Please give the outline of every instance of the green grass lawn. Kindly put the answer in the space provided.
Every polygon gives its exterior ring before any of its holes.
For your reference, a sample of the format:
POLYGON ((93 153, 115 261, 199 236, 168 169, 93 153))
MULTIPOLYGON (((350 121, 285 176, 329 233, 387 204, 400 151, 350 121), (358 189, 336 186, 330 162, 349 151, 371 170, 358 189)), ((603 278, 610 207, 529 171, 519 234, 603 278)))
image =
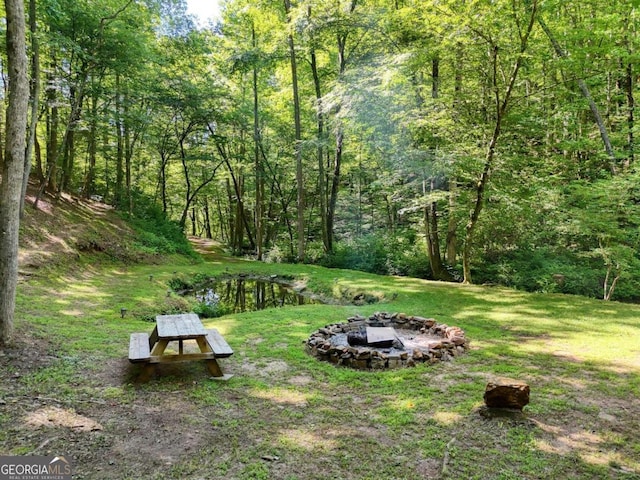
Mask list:
POLYGON ((0 454, 63 452, 74 459, 75 478, 146 479, 505 479, 640 479, 640 307, 562 295, 533 295, 501 288, 457 285, 300 265, 264 264, 212 256, 205 263, 117 268, 87 266, 65 277, 33 279, 19 286, 16 349, 0 358, 4 367, 0 398, 0 454), (344 298, 367 292, 381 300, 369 305, 304 305, 204 319, 205 325, 219 329, 236 354, 220 362, 225 373, 235 374, 229 382, 212 381, 201 363, 160 366, 157 378, 146 384, 136 383, 137 368, 127 362, 129 332, 152 330, 149 316, 190 305, 167 290, 171 277, 242 272, 263 275, 291 275, 313 292, 344 298), (342 322, 355 313, 368 315, 379 310, 431 317, 464 329, 471 342, 471 351, 449 363, 380 372, 355 371, 319 361, 305 353, 303 343, 312 331, 329 323, 342 322), (522 418, 485 418, 478 414, 486 383, 501 376, 524 381, 531 386, 531 402, 522 418), (64 422, 62 411, 75 418, 90 419, 101 426, 90 431, 64 422), (49 424, 33 421, 34 413, 48 411, 49 424))

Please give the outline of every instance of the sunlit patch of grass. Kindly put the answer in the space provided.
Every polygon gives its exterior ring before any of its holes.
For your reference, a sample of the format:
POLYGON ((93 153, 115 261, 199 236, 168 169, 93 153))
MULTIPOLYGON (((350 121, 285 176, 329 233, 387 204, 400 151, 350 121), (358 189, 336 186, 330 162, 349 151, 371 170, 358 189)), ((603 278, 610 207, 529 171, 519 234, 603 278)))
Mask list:
POLYGON ((111 401, 117 401, 122 403, 126 402, 130 402, 133 398, 133 393, 131 389, 124 386, 109 386, 99 390, 99 394, 103 399, 111 401))
POLYGON ((464 417, 460 414, 455 412, 447 411, 435 411, 431 416, 432 419, 440 424, 447 426, 452 425, 463 420, 464 417))
POLYGON ((392 428, 402 428, 412 424, 416 423, 416 414, 417 414, 414 403, 410 401, 391 401, 382 406, 377 409, 376 416, 377 421, 392 428))
POLYGON ((267 390, 254 390, 250 392, 250 395, 279 404, 297 406, 306 406, 308 401, 309 395, 291 389, 279 388, 270 388, 267 390))
POLYGON ((339 443, 330 432, 324 432, 320 433, 311 431, 307 428, 289 428, 281 431, 278 436, 278 443, 283 447, 310 452, 323 451, 331 451, 338 448, 339 443))

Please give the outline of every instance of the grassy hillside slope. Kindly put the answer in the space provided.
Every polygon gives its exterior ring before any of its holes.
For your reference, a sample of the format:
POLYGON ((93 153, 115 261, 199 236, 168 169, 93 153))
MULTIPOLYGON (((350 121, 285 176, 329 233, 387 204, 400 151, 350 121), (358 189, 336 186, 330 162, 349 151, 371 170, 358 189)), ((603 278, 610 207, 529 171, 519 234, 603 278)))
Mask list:
MULTIPOLYGON (((141 265, 87 262, 82 252, 45 263, 58 265, 22 281, 19 288, 16 345, 0 353, 0 454, 66 454, 74 463, 75 478, 92 479, 383 479, 640 479, 640 307, 561 295, 531 295, 507 289, 446 284, 300 265, 265 264, 228 258, 210 251, 199 264, 184 261, 141 265), (192 302, 168 290, 171 279, 223 274, 288 275, 307 290, 344 299, 367 294, 381 301, 366 305, 307 305, 228 315, 204 322, 219 329, 236 353, 220 362, 224 371, 235 375, 229 382, 212 381, 201 363, 162 366, 151 383, 137 383, 138 369, 127 361, 129 333, 153 329, 148 319, 157 313, 191 308, 192 302), (316 360, 305 353, 302 342, 316 329, 355 314, 369 315, 378 310, 434 317, 440 322, 462 327, 471 341, 471 352, 446 363, 380 372, 350 370, 316 360), (479 414, 486 382, 503 377, 524 381, 531 385, 531 401, 521 417, 487 418, 479 414), (82 269, 68 260, 79 254, 82 269)), ((86 238, 49 231, 42 238, 86 238)), ((116 224, 115 239, 126 227, 116 224)), ((97 228, 98 241, 102 242, 103 228, 97 228)))
MULTIPOLYGON (((24 278, 34 275, 43 275, 62 266, 64 271, 102 264, 125 264, 155 263, 167 260, 153 246, 153 241, 167 243, 166 239, 158 239, 157 233, 136 227, 127 221, 112 207, 104 203, 63 194, 58 198, 46 194, 39 202, 36 210, 33 205, 35 191, 28 195, 24 218, 21 224, 20 251, 20 274, 24 278)), ((170 260, 177 262, 185 261, 184 257, 179 256, 170 260)))
POLYGON ((112 207, 102 203, 73 197, 63 194, 58 200, 47 195, 40 201, 38 210, 33 208, 31 197, 26 207, 26 213, 21 225, 20 250, 20 270, 23 275, 31 275, 42 269, 49 270, 62 265, 71 266, 75 263, 81 263, 85 260, 95 260, 102 255, 104 261, 113 260, 132 262, 139 258, 134 249, 135 237, 133 230, 116 214, 112 207))

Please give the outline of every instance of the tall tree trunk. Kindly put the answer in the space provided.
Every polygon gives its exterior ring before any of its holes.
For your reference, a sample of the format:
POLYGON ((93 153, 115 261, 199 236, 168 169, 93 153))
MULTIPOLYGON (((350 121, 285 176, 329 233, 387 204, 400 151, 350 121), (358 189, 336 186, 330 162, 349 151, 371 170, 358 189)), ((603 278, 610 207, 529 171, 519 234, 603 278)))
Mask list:
MULTIPOLYGON (((429 195, 433 193, 435 189, 435 177, 431 177, 428 181, 425 175, 422 185, 423 203, 423 217, 427 247, 427 253, 432 276, 435 280, 452 281, 451 275, 447 270, 444 265, 441 252, 439 228, 438 207, 437 201, 429 199, 429 195)), ((439 97, 440 75, 439 69, 440 65, 438 57, 432 59, 431 64, 431 99, 436 101, 439 97)), ((425 103, 424 98, 421 92, 422 82, 421 76, 414 76, 414 84, 416 91, 417 106, 422 109, 425 103)), ((431 149, 431 154, 434 160, 436 159, 437 150, 435 147, 431 149)))
POLYGON ((203 200, 204 225, 205 233, 207 239, 212 239, 213 237, 211 224, 211 220, 209 202, 209 197, 205 197, 203 200))
POLYGON ((7 344, 12 337, 15 309, 16 290, 18 275, 18 249, 21 196, 24 175, 29 94, 29 82, 27 72, 26 31, 24 5, 23 0, 5 0, 6 24, 6 49, 9 77, 9 91, 6 126, 5 153, 1 167, 0 192, 0 263, 0 336, 0 344, 7 344))
MULTIPOLYGON (((344 136, 343 128, 339 120, 338 120, 333 161, 331 181, 331 189, 330 189, 326 223, 328 252, 333 252, 334 229, 335 215, 340 182, 342 160, 344 136)), ((340 62, 342 66, 344 64, 340 62)))
POLYGON ((56 158, 63 156, 62 172, 57 191, 58 195, 63 191, 67 191, 71 180, 73 171, 75 151, 75 133, 77 125, 80 122, 84 99, 86 84, 88 77, 88 69, 86 64, 83 64, 78 75, 78 81, 72 89, 70 93, 71 103, 71 108, 68 121, 65 130, 62 143, 59 148, 56 158))
POLYGON ((634 92, 634 84, 633 65, 630 61, 626 66, 625 90, 627 101, 627 163, 627 167, 634 163, 635 152, 634 151, 634 129, 635 125, 634 114, 635 105, 634 92))
MULTIPOLYGON (((45 178, 45 182, 40 186, 40 190, 35 205, 37 209, 37 202, 46 187, 51 191, 57 191, 56 173, 59 149, 58 144, 59 110, 57 103, 57 91, 55 86, 55 78, 51 72, 47 77, 47 102, 49 110, 47 120, 47 147, 46 151, 47 163, 47 172, 45 178)), ((55 68, 55 59, 53 59, 52 72, 55 68)))
MULTIPOLYGON (((327 183, 324 154, 325 134, 325 129, 324 124, 325 120, 322 101, 322 92, 319 73, 318 74, 317 59, 313 38, 312 38, 310 56, 312 73, 316 98, 317 143, 318 179, 318 192, 320 200, 320 214, 322 238, 324 251, 328 253, 331 249, 328 231, 327 218, 327 205, 328 201, 327 194, 327 183)), ((308 7, 308 17, 311 18, 311 7, 308 7)))
POLYGON ((127 207, 130 215, 133 213, 132 178, 132 160, 134 148, 135 137, 132 138, 132 134, 130 126, 129 113, 129 101, 127 88, 124 89, 123 114, 124 118, 123 123, 124 149, 125 189, 127 207))
POLYGON ((72 179, 75 156, 75 133, 79 122, 80 122, 89 70, 87 63, 82 63, 78 76, 77 82, 70 90, 71 108, 61 147, 63 158, 62 176, 58 188, 58 195, 62 191, 67 191, 72 179))
MULTIPOLYGON (((457 222, 455 216, 457 197, 458 182, 454 174, 449 179, 449 191, 448 200, 449 204, 447 236, 446 241, 446 260, 449 265, 455 265, 457 260, 457 222)), ((459 42, 456 46, 456 55, 454 79, 454 90, 453 107, 454 111, 459 110, 461 105, 462 85, 463 49, 462 45, 459 42)))
MULTIPOLYGON (((302 158, 302 131, 300 113, 300 104, 298 88, 297 69, 297 63, 294 40, 292 31, 289 32, 288 39, 291 66, 292 86, 292 90, 294 109, 295 149, 296 173, 297 201, 297 257, 298 261, 303 262, 305 255, 305 240, 304 217, 305 206, 303 165, 302 158)), ((291 4, 290 0, 284 0, 285 11, 287 16, 287 22, 290 23, 290 14, 291 4)))
POLYGON ((635 137, 634 133, 635 125, 635 120, 634 116, 635 104, 634 91, 635 87, 634 66, 633 60, 634 56, 634 49, 631 37, 635 32, 632 27, 632 17, 633 9, 624 16, 625 44, 627 57, 621 61, 621 65, 625 71, 624 88, 626 98, 627 118, 627 158, 625 164, 626 169, 634 163, 635 157, 635 137))
POLYGON ((185 198, 185 205, 179 223, 181 230, 184 230, 191 202, 191 193, 192 187, 190 178, 189 171, 186 160, 186 152, 184 146, 184 136, 180 138, 179 145, 180 157, 182 165, 185 182, 186 189, 185 198))
POLYGON ((89 198, 94 193, 95 173, 97 153, 97 134, 98 136, 97 127, 98 99, 97 88, 92 88, 91 105, 91 115, 88 144, 88 163, 83 186, 83 194, 85 198, 89 198))
MULTIPOLYGON (((500 103, 499 94, 497 85, 498 65, 498 49, 497 46, 493 48, 492 55, 493 79, 496 97, 496 116, 493 133, 488 146, 482 173, 476 185, 476 195, 475 202, 465 229, 465 239, 463 251, 463 283, 472 283, 470 262, 471 252, 471 243, 474 231, 482 209, 484 205, 484 196, 495 154, 495 150, 500 133, 505 110, 507 103, 504 102, 500 103)), ((520 65, 518 61, 515 65, 520 65)))
POLYGON ((117 72, 115 79, 115 109, 116 121, 115 121, 117 145, 116 160, 116 173, 115 196, 115 204, 117 207, 121 207, 123 201, 124 167, 124 142, 123 129, 122 106, 120 76, 117 72))
MULTIPOLYGON (((437 207, 437 202, 433 201, 426 201, 423 211, 429 261, 434 280, 452 281, 452 277, 444 266, 440 250, 440 243, 437 207)), ((426 200, 428 193, 434 191, 434 180, 431 178, 431 184, 428 190, 425 181, 423 183, 423 194, 426 200)))
POLYGON ((42 155, 41 148, 37 134, 34 138, 35 165, 35 172, 37 179, 39 183, 43 182, 44 178, 44 171, 42 161, 42 155))
MULTIPOLYGON (((227 153, 222 146, 219 144, 216 146, 220 155, 227 167, 232 179, 237 206, 236 213, 236 222, 234 227, 237 235, 241 240, 243 235, 242 230, 245 229, 252 249, 255 249, 255 242, 248 221, 247 221, 243 198, 244 192, 244 181, 242 177, 238 178, 235 174, 231 166, 227 153)), ((240 249, 238 253, 241 253, 242 242, 240 242, 240 249)))
MULTIPOLYGON (((583 96, 587 101, 597 126, 606 152, 609 160, 609 168, 612 174, 616 175, 617 169, 615 155, 604 121, 595 102, 592 97, 584 79, 578 78, 578 85, 583 96)), ((567 52, 562 48, 549 28, 540 15, 537 20, 539 24, 549 39, 556 53, 559 57, 564 59, 568 58, 567 52)))
POLYGON ((397 210, 394 205, 389 195, 385 194, 383 197, 385 203, 386 221, 386 228, 391 232, 396 231, 397 215, 397 210))
POLYGON ((167 188, 166 190, 167 182, 166 183, 167 178, 166 171, 169 158, 164 152, 161 155, 161 161, 160 176, 159 180, 160 184, 161 198, 163 207, 163 211, 166 215, 168 212, 167 188))
POLYGON ((27 144, 25 157, 24 176, 21 195, 20 215, 22 218, 24 211, 24 207, 26 195, 31 169, 32 162, 31 160, 36 140, 40 91, 40 63, 39 44, 37 36, 36 0, 29 0, 29 24, 31 39, 31 81, 30 88, 31 110, 31 116, 29 124, 29 136, 27 144))
POLYGON ((193 237, 197 236, 197 219, 196 206, 195 203, 191 209, 191 216, 190 214, 191 220, 191 233, 193 237))
MULTIPOLYGON (((254 63, 253 70, 253 126, 254 148, 254 162, 256 179, 255 192, 255 216, 256 256, 257 260, 262 260, 263 254, 263 237, 264 183, 264 171, 261 160, 260 149, 259 109, 258 82, 258 69, 254 63)), ((252 22, 252 38, 253 48, 257 50, 257 42, 255 26, 252 22)))
POLYGON ((455 178, 449 178, 449 191, 448 200, 449 204, 448 215, 448 221, 446 243, 446 262, 450 265, 456 265, 457 249, 457 225, 455 217, 456 200, 457 192, 457 182, 455 178))
POLYGON ((432 59, 432 98, 436 100, 439 96, 439 87, 440 83, 439 66, 439 58, 435 57, 437 58, 432 59))
MULTIPOLYGON (((439 221, 438 220, 438 206, 436 201, 426 202, 424 209, 424 218, 429 259, 433 278, 436 280, 450 281, 453 279, 451 275, 444 265, 440 249, 439 221)), ((431 95, 434 100, 438 99, 440 82, 439 58, 435 57, 432 61, 432 67, 431 72, 432 84, 431 95)), ((423 182, 423 194, 426 200, 427 193, 435 191, 435 178, 432 177, 428 191, 426 187, 426 182, 423 182)), ((433 154, 435 160, 436 151, 434 148, 433 154)))
POLYGON ((70 186, 73 173, 75 156, 75 129, 71 129, 67 131, 63 145, 62 159, 63 157, 62 166, 62 175, 58 187, 58 196, 64 191, 69 191, 70 186))
POLYGON ((341 125, 339 126, 337 131, 333 164, 331 187, 327 212, 327 228, 328 252, 333 252, 334 226, 334 222, 339 188, 341 171, 342 157, 342 153, 344 136, 341 125))
POLYGON ((226 244, 231 245, 233 232, 232 231, 232 213, 230 210, 230 214, 225 216, 223 212, 222 200, 218 194, 216 201, 216 206, 220 228, 220 232, 221 238, 226 244))
POLYGON ((476 186, 476 196, 473 208, 470 213, 469 219, 465 227, 465 238, 463 252, 463 283, 471 283, 471 251, 474 231, 484 205, 485 191, 488 183, 503 122, 507 114, 520 68, 524 60, 530 35, 533 29, 537 14, 537 0, 532 0, 530 15, 525 31, 521 35, 519 53, 513 65, 510 77, 502 100, 498 86, 498 45, 493 45, 491 58, 492 78, 492 85, 494 93, 495 107, 495 121, 492 135, 487 148, 483 170, 476 186))
POLYGON ((327 184, 324 153, 325 132, 324 123, 324 114, 322 110, 322 99, 321 88, 317 66, 317 60, 315 50, 311 51, 311 64, 316 96, 317 138, 318 147, 317 148, 318 174, 318 191, 320 199, 320 209, 322 237, 323 245, 325 252, 331 252, 331 244, 329 237, 327 219, 327 184))
POLYGON ((244 176, 241 174, 238 178, 234 179, 234 185, 236 193, 236 201, 235 205, 236 209, 235 218, 236 222, 234 228, 236 235, 235 246, 237 255, 241 255, 243 253, 244 237, 244 225, 247 223, 245 214, 244 203, 242 200, 244 193, 244 176))
MULTIPOLYGON (((225 216, 223 212, 222 203, 220 198, 220 194, 216 189, 216 196, 215 200, 216 212, 218 216, 218 221, 220 232, 220 237, 223 242, 230 244, 231 240, 231 233, 228 232, 232 223, 231 219, 231 215, 225 216)), ((227 178, 227 187, 229 183, 227 178)))
MULTIPOLYGON (((336 128, 336 138, 333 162, 331 185, 331 189, 329 195, 329 201, 327 211, 327 229, 328 251, 332 253, 333 249, 334 231, 335 215, 340 182, 341 169, 343 150, 344 134, 342 125, 338 119, 338 124, 336 128)), ((338 80, 342 78, 345 72, 347 63, 346 48, 348 33, 340 33, 337 35, 338 57, 338 80)), ((348 13, 351 14, 356 10, 358 0, 351 0, 348 13)))
MULTIPOLYGON (((226 180, 226 189, 229 214, 227 215, 229 232, 228 237, 233 256, 239 253, 236 250, 237 227, 238 223, 237 218, 237 200, 234 196, 229 177, 226 180)), ((219 216, 222 222, 223 214, 219 205, 219 216)))

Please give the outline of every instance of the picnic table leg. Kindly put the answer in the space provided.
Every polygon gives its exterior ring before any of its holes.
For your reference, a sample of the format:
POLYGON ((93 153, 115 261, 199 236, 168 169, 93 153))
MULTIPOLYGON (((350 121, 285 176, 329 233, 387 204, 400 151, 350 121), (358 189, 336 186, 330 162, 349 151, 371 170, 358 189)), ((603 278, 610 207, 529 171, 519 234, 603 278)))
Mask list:
POLYGON ((149 381, 154 375, 156 370, 156 366, 157 365, 148 363, 143 366, 142 371, 139 376, 138 380, 143 383, 149 381))
POLYGON ((152 349, 157 341, 158 341, 158 338, 157 325, 156 325, 153 330, 150 336, 149 337, 149 348, 152 349))
MULTIPOLYGON (((143 370, 139 378, 143 382, 150 380, 154 375, 156 371, 156 365, 148 363, 149 364, 144 365, 143 370)), ((157 324, 149 337, 149 346, 152 352, 156 350, 158 339, 157 324)), ((162 352, 166 348, 166 344, 162 348, 162 352)))
POLYGON ((161 356, 164 352, 169 343, 169 340, 163 339, 157 342, 153 347, 152 351, 151 352, 151 356, 161 356))
MULTIPOLYGON (((169 342, 166 340, 162 340, 158 341, 156 329, 151 336, 155 338, 150 338, 150 344, 152 344, 152 348, 151 355, 153 356, 158 355, 158 356, 162 355, 166 348, 169 342)), ((140 382, 147 382, 155 375, 156 369, 157 364, 153 363, 146 363, 143 367, 141 373, 138 378, 140 382)))
MULTIPOLYGON (((222 371, 216 359, 214 358, 210 360, 206 360, 207 368, 213 378, 224 380, 230 379, 232 375, 225 375, 222 371)), ((196 340, 200 349, 202 353, 207 353, 212 351, 210 347, 205 338, 197 338, 196 340)))
POLYGON ((206 360, 207 367, 210 373, 213 377, 224 377, 224 375, 216 359, 211 359, 213 360, 206 360))
MULTIPOLYGON (((210 373, 214 377, 223 377, 224 375, 216 359, 215 358, 211 360, 206 360, 207 367, 210 373)), ((204 338, 197 338, 196 341, 202 353, 207 353, 212 352, 210 347, 204 338)))

